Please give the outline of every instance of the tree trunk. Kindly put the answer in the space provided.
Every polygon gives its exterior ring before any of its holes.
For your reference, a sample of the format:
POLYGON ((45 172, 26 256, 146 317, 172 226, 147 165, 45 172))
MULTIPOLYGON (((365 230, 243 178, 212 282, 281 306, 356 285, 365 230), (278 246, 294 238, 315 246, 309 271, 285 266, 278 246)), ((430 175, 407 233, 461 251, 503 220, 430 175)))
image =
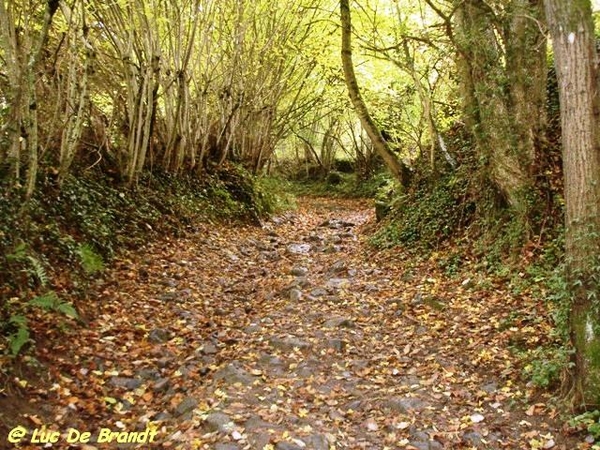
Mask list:
POLYGON ((410 177, 410 173, 408 169, 398 157, 393 153, 384 139, 372 118, 363 99, 357 82, 352 59, 351 36, 352 29, 351 22, 351 16, 349 4, 349 0, 340 0, 340 12, 342 27, 342 62, 345 79, 350 99, 359 118, 364 128, 372 142, 375 150, 382 158, 388 168, 392 173, 400 182, 403 187, 407 187, 410 177))
POLYGON ((0 144, 0 173, 4 172, 2 166, 7 165, 12 175, 11 184, 16 187, 20 186, 23 161, 26 157, 27 173, 25 183, 26 198, 31 197, 35 188, 38 170, 39 150, 36 84, 38 80, 39 64, 47 41, 54 16, 59 5, 58 0, 48 0, 45 4, 41 29, 34 34, 33 27, 24 28, 20 34, 16 17, 21 11, 25 22, 33 21, 36 13, 41 13, 41 4, 39 12, 34 8, 22 12, 20 4, 0 1, 0 48, 6 68, 6 73, 10 88, 6 94, 7 106, 6 122, 0 127, 0 132, 7 135, 7 148, 0 144))
POLYGON ((484 176, 495 184, 522 224, 523 231, 527 230, 531 207, 530 197, 533 184, 533 166, 536 140, 543 129, 543 112, 545 96, 545 39, 538 25, 544 21, 539 1, 512 0, 506 7, 507 19, 502 19, 488 7, 476 0, 457 2, 455 43, 458 51, 458 64, 467 126, 472 131, 479 154, 484 164, 484 176))
POLYGON ((518 153, 521 163, 525 170, 531 174, 541 142, 545 139, 546 123, 545 108, 546 104, 547 62, 547 38, 540 28, 546 21, 543 7, 542 0, 512 0, 509 7, 510 19, 506 27, 506 71, 510 83, 509 98, 513 128, 517 138, 518 153))
POLYGON ((600 403, 600 312, 599 283, 600 267, 597 254, 600 244, 600 109, 598 65, 590 0, 546 0, 546 10, 553 43, 560 98, 563 147, 563 166, 565 179, 567 280, 571 289, 570 334, 572 343, 576 351, 574 358, 575 365, 569 385, 574 406, 597 407, 600 403))

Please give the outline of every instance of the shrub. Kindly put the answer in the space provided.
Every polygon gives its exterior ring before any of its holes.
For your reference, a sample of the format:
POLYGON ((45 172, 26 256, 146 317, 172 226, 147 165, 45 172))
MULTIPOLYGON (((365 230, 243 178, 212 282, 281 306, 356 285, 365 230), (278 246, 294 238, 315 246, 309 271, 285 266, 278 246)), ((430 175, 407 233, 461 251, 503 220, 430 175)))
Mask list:
POLYGON ((467 181, 454 174, 450 174, 434 182, 423 182, 407 194, 395 194, 389 202, 389 218, 372 238, 372 243, 379 247, 389 247, 401 244, 409 244, 427 248, 432 248, 449 238, 460 228, 469 223, 475 212, 475 205, 467 199, 467 181))

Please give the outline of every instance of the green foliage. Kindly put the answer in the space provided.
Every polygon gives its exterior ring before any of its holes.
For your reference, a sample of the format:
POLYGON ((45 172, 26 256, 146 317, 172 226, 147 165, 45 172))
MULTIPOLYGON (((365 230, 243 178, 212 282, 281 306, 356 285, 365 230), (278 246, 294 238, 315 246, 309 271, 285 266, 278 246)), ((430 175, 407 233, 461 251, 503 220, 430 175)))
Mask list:
POLYGON ((62 301, 54 291, 51 291, 41 296, 38 296, 29 301, 28 305, 40 308, 46 311, 52 311, 60 313, 71 318, 76 319, 79 317, 77 312, 71 303, 62 301))
POLYGON ((361 179, 354 173, 336 172, 335 183, 331 183, 327 178, 315 180, 306 179, 299 181, 287 181, 287 190, 295 195, 302 196, 316 196, 346 198, 374 198, 384 191, 393 190, 392 186, 395 186, 395 182, 391 176, 386 172, 382 172, 378 173, 366 180, 361 179))
MULTIPOLYGON (((589 411, 574 417, 569 420, 569 426, 576 428, 582 428, 586 430, 595 440, 600 440, 600 410, 595 410, 589 411)), ((595 444, 592 448, 596 449, 600 449, 600 444, 595 444)))
POLYGON ((570 353, 565 347, 547 346, 542 346, 526 353, 523 357, 528 362, 523 369, 523 375, 528 379, 536 386, 546 389, 558 386, 562 375, 565 369, 571 366, 570 359, 570 353))
POLYGON ((446 256, 441 258, 438 262, 439 267, 444 270, 445 275, 453 277, 459 274, 462 264, 463 256, 459 253, 451 253, 446 256))
POLYGON ((571 306, 571 293, 565 275, 565 268, 564 264, 560 264, 554 270, 548 280, 547 285, 550 292, 548 299, 550 303, 554 323, 557 334, 565 345, 568 343, 570 326, 569 322, 569 318, 571 306))
POLYGON ((37 256, 36 257, 25 242, 19 242, 12 252, 7 254, 6 259, 8 263, 15 263, 19 266, 22 273, 24 273, 29 277, 37 280, 39 284, 43 287, 47 285, 49 281, 47 273, 43 263, 37 256))
POLYGON ((10 352, 12 356, 16 356, 21 350, 25 344, 29 341, 30 337, 29 327, 28 326, 26 317, 22 315, 14 315, 9 318, 9 325, 17 329, 13 333, 8 336, 9 348, 10 352))
POLYGON ((20 302, 18 298, 13 299, 8 305, 4 305, 10 307, 8 319, 5 327, 8 332, 6 337, 8 344, 8 348, 12 356, 18 355, 26 344, 32 341, 30 329, 27 315, 31 308, 40 309, 48 313, 57 313, 77 320, 79 316, 72 303, 62 301, 54 291, 48 291, 47 293, 37 296, 25 303, 20 302))
POLYGON ((545 290, 549 292, 548 299, 555 327, 555 332, 564 345, 568 345, 570 338, 569 333, 571 325, 570 320, 570 312, 572 307, 574 293, 584 288, 584 293, 588 298, 596 315, 600 314, 600 299, 598 295, 600 288, 600 257, 593 251, 586 265, 586 273, 579 273, 575 272, 568 275, 567 270, 569 261, 563 261, 564 235, 561 231, 556 239, 546 244, 542 256, 546 276, 544 282, 545 290))
POLYGON ((426 248, 433 248, 452 236, 458 229, 470 221, 474 210, 474 205, 465 200, 467 184, 466 180, 455 175, 451 174, 433 183, 426 181, 415 187, 413 191, 406 194, 397 194, 390 204, 390 213, 389 218, 373 237, 371 241, 374 245, 380 248, 392 247, 400 244, 410 244, 417 247, 426 248))
POLYGON ((279 190, 283 185, 280 180, 265 178, 261 179, 254 176, 243 167, 233 164, 226 164, 218 170, 214 177, 209 180, 206 189, 207 196, 210 200, 207 205, 214 215, 223 218, 236 218, 258 222, 261 218, 266 217, 276 212, 281 208, 285 208, 292 203, 291 197, 286 193, 279 190))
POLYGON ((387 172, 379 172, 372 177, 360 183, 358 189, 362 197, 373 197, 377 201, 383 201, 388 202, 399 188, 397 181, 387 172))
POLYGON ((482 257, 483 261, 489 272, 500 271, 504 270, 504 267, 506 258, 522 247, 525 233, 522 222, 514 216, 491 213, 482 216, 482 224, 483 232, 480 238, 475 244, 475 249, 482 257))
POLYGON ((28 247, 26 243, 20 242, 14 249, 11 254, 6 255, 6 257, 9 262, 16 261, 22 261, 28 257, 27 253, 28 247))
POLYGON ((97 253, 94 250, 89 244, 83 244, 78 247, 77 252, 80 258, 82 266, 86 274, 91 275, 95 273, 100 272, 104 270, 104 263, 102 257, 97 253))
POLYGON ((42 286, 46 286, 49 280, 45 269, 41 262, 36 258, 28 255, 27 259, 31 265, 32 269, 33 269, 32 273, 36 276, 42 286))
POLYGON ((292 188, 289 182, 280 178, 270 177, 261 177, 256 180, 255 186, 255 190, 257 198, 257 208, 261 216, 267 216, 279 213, 296 208, 295 196, 291 192, 292 188))

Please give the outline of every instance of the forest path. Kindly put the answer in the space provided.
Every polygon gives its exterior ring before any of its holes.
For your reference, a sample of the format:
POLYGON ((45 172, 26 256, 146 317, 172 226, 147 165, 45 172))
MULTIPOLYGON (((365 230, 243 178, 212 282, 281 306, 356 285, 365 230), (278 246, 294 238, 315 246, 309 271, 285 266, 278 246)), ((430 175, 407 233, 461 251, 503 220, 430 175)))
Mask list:
MULTIPOLYGON (((117 431, 143 431, 150 420, 158 427, 154 445, 161 448, 252 449, 487 449, 576 448, 569 437, 562 436, 555 410, 541 397, 528 405, 525 388, 517 381, 520 370, 507 346, 516 339, 536 345, 545 323, 535 322, 537 304, 531 299, 515 297, 494 287, 478 288, 476 281, 446 276, 432 257, 429 261, 413 262, 397 250, 377 252, 365 243, 366 230, 374 221, 371 205, 359 200, 302 199, 299 208, 258 227, 221 227, 205 225, 193 236, 152 244, 129 259, 121 259, 102 282, 93 323, 77 337, 77 345, 63 343, 77 357, 59 360, 62 375, 50 394, 60 406, 54 412, 60 431, 73 427, 94 432, 104 426, 117 431)), ((114 444, 89 444, 86 448, 117 448, 114 444)))

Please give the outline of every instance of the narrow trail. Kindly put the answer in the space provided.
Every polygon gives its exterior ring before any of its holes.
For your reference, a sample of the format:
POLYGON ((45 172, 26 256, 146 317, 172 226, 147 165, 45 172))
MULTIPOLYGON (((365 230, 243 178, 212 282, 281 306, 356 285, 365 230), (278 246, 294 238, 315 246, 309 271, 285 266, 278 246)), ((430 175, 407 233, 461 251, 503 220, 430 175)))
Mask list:
MULTIPOLYGON (((59 431, 72 427, 93 432, 103 427, 126 431, 144 430, 149 422, 156 424, 157 436, 153 448, 259 449, 496 449, 577 448, 571 438, 562 434, 556 413, 543 397, 526 404, 527 388, 517 383, 519 371, 507 347, 518 331, 526 343, 543 333, 544 323, 506 324, 515 311, 529 311, 534 318, 536 304, 497 289, 477 290, 469 280, 449 279, 427 262, 412 264, 394 251, 376 252, 365 244, 365 230, 374 220, 370 204, 354 201, 304 199, 298 209, 268 222, 264 227, 212 227, 205 225, 192 237, 152 244, 129 260, 123 258, 98 287, 97 311, 88 311, 91 326, 54 351, 73 356, 56 359, 55 386, 46 394, 59 431)), ((79 448, 131 448, 114 442, 110 444, 92 443, 79 448)))

